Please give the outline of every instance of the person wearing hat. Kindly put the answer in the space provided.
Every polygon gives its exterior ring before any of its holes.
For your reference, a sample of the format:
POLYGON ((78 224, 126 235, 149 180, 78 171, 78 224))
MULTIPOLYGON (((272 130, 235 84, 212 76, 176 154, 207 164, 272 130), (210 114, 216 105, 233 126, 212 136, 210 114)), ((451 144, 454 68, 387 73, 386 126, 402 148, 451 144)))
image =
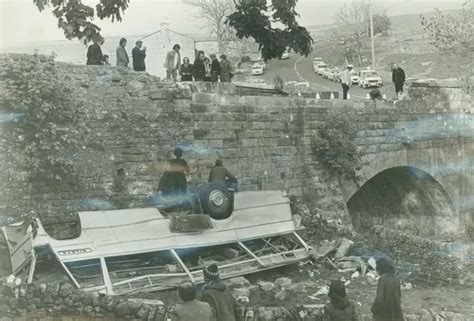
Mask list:
POLYGON ((223 54, 219 57, 221 58, 220 65, 221 70, 220 75, 221 82, 231 82, 232 77, 233 69, 231 62, 227 60, 227 59, 226 55, 223 54))
POLYGON ((355 308, 354 304, 346 298, 346 291, 345 284, 340 280, 332 280, 329 289, 328 295, 330 302, 324 306, 323 321, 358 321, 359 319, 357 314, 355 308))
POLYGON ((178 295, 183 302, 173 307, 168 310, 168 317, 173 321, 187 321, 191 320, 196 321, 214 321, 215 319, 214 312, 208 303, 202 302, 196 300, 197 294, 197 290, 195 285, 189 281, 185 281, 178 286, 178 295))
POLYGON ((231 292, 224 283, 220 281, 220 276, 217 264, 213 263, 203 269, 203 272, 205 284, 202 291, 201 301, 206 302, 214 309, 217 321, 241 321, 242 317, 240 313, 238 304, 231 292))
POLYGON ((343 93, 343 99, 345 100, 347 99, 347 95, 352 84, 351 77, 351 73, 353 66, 350 64, 348 64, 346 69, 343 72, 341 76, 341 82, 343 93))
POLYGON ((171 79, 171 78, 175 81, 177 80, 177 76, 179 72, 181 64, 181 62, 180 49, 181 49, 179 44, 175 44, 172 50, 167 53, 165 61, 164 66, 166 70, 166 75, 167 79, 171 79))
POLYGON ((146 51, 146 47, 142 48, 143 42, 144 41, 139 40, 137 41, 136 42, 136 46, 133 48, 132 53, 133 65, 133 69, 136 71, 145 71, 146 69, 145 63, 146 51))

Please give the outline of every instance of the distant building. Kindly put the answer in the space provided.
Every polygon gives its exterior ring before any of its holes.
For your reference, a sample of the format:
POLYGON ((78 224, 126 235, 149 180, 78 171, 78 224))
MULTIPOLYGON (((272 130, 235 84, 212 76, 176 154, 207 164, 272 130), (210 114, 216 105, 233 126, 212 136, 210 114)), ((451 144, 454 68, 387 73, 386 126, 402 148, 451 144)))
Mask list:
MULTIPOLYGON (((217 37, 213 36, 200 35, 182 34, 166 28, 166 29, 159 30, 147 36, 140 38, 143 40, 143 44, 147 47, 147 56, 145 61, 148 73, 162 77, 165 77, 166 73, 163 66, 167 52, 171 50, 174 44, 179 44, 181 48, 181 59, 188 57, 193 64, 198 50, 203 50, 207 56, 212 53, 218 53, 217 37)), ((135 43, 130 44, 129 50, 131 51, 135 43)))

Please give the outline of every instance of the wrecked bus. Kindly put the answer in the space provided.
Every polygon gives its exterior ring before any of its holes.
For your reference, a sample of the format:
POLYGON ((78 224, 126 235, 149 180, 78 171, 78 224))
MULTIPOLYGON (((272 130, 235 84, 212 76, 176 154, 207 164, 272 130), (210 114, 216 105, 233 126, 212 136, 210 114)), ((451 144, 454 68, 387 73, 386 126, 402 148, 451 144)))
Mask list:
POLYGON ((39 218, 1 227, 0 254, 4 270, 27 283, 71 282, 75 287, 90 292, 99 292, 109 294, 125 294, 158 291, 173 288, 187 279, 199 284, 203 282, 202 268, 211 263, 217 263, 223 279, 257 272, 295 263, 308 258, 309 247, 297 232, 303 227, 293 218, 288 197, 279 191, 236 192, 232 214, 223 218, 214 218, 210 215, 201 214, 179 215, 167 214, 157 208, 145 208, 79 212, 80 226, 80 236, 71 239, 59 240, 49 236, 39 218), (194 220, 199 228, 189 229, 194 220))

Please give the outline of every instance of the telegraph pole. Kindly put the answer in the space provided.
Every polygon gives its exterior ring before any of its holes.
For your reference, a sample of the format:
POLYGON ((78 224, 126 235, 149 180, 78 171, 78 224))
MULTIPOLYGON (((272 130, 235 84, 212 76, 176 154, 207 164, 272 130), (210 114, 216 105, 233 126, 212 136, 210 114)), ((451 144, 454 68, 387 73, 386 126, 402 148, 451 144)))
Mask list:
POLYGON ((370 25, 371 43, 372 62, 372 69, 375 69, 375 53, 374 38, 373 19, 373 14, 372 9, 371 0, 368 0, 369 7, 370 25))

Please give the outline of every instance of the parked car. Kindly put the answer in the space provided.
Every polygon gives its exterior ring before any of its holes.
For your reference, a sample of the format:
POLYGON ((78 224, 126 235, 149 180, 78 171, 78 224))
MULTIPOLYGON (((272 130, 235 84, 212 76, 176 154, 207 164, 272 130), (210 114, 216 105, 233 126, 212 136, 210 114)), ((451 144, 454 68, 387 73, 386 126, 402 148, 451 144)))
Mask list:
POLYGON ((358 72, 356 70, 352 70, 350 74, 351 76, 351 83, 354 84, 359 84, 359 79, 358 72))
POLYGON ((331 69, 329 74, 328 75, 328 80, 334 81, 336 82, 340 82, 341 78, 340 76, 340 72, 338 68, 335 68, 331 69))
POLYGON ((289 59, 289 50, 285 50, 281 56, 280 59, 289 59))
POLYGON ((331 80, 330 79, 332 73, 332 69, 328 68, 326 69, 324 69, 322 73, 322 77, 325 79, 331 80))
POLYGON ((264 73, 264 69, 262 65, 258 64, 254 64, 252 67, 251 72, 251 74, 255 76, 258 75, 263 75, 264 73))
POLYGON ((314 57, 313 60, 313 64, 316 64, 324 62, 322 61, 324 60, 320 57, 314 57))
POLYGON ((361 70, 359 73, 359 86, 363 88, 378 87, 382 86, 383 85, 382 80, 377 71, 368 69, 366 70, 361 70))
POLYGON ((321 62, 314 66, 315 72, 316 74, 321 75, 324 73, 322 72, 328 68, 328 65, 323 62, 321 62))
POLYGON ((265 71, 266 69, 266 63, 262 60, 260 60, 253 64, 254 66, 257 65, 261 66, 265 71))

